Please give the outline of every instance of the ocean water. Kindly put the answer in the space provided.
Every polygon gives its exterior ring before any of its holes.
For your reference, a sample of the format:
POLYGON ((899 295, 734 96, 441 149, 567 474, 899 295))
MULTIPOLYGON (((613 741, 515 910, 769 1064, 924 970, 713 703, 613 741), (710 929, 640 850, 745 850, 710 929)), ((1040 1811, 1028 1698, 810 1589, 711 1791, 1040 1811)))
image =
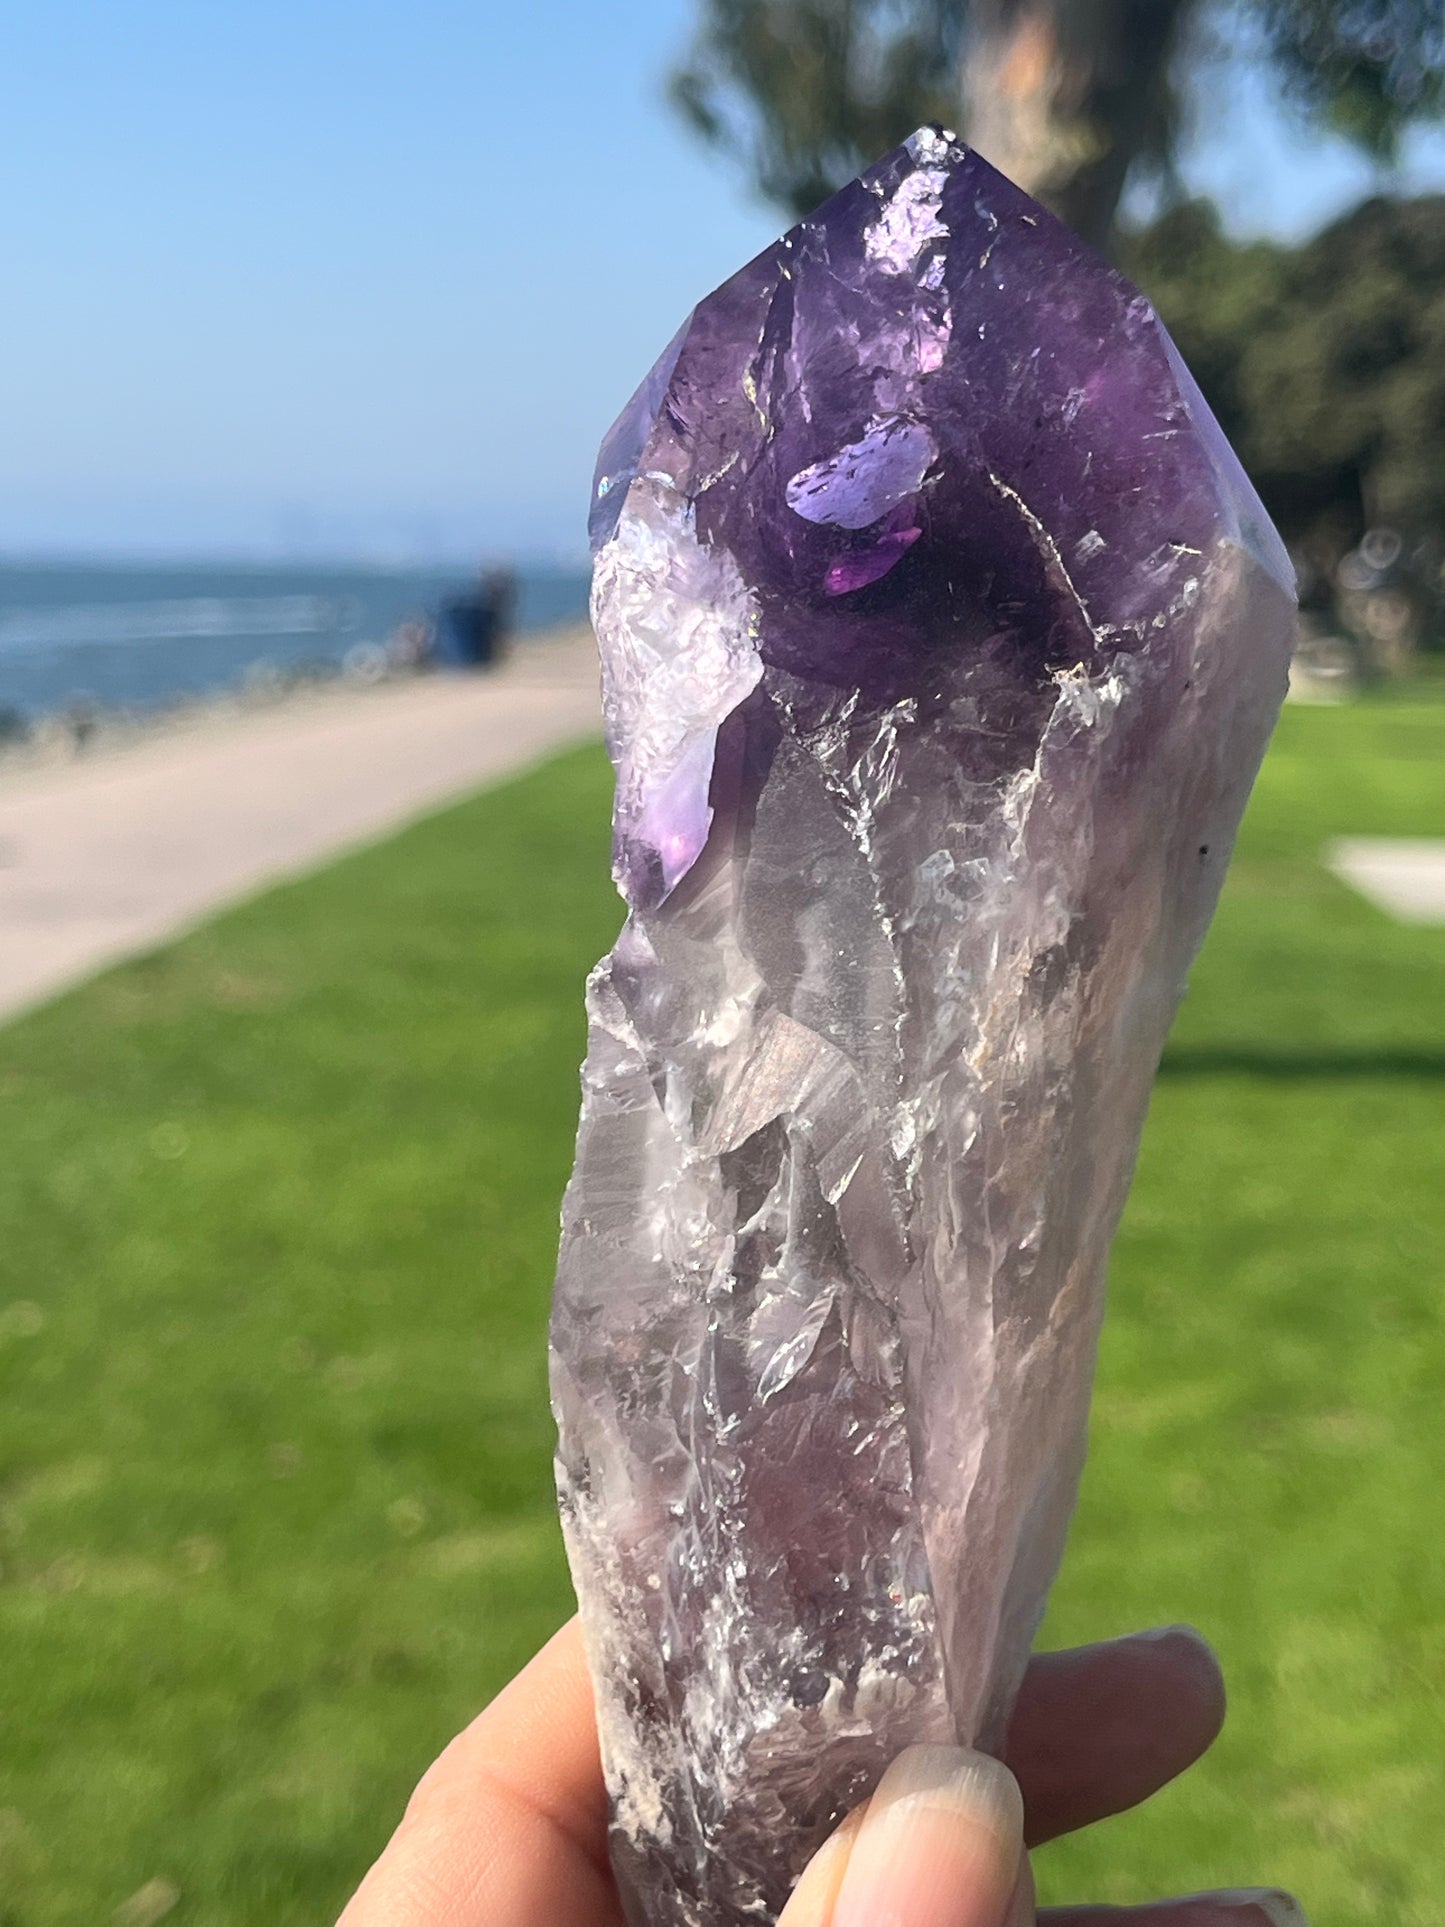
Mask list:
MULTIPOLYGON (((219 693, 254 674, 333 670, 357 644, 385 642, 401 623, 432 612, 445 595, 467 585, 466 570, 185 565, 166 567, 0 562, 0 714, 30 718, 82 701, 108 708, 153 709, 178 699, 219 693)), ((522 570, 518 577, 517 631, 522 634, 585 616, 588 582, 584 571, 522 570)))

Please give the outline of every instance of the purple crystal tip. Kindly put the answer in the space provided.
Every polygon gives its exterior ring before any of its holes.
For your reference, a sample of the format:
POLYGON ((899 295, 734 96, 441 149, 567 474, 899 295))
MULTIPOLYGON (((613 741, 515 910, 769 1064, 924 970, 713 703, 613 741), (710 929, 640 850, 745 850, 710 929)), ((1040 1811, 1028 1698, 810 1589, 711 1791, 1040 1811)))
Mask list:
POLYGON ((609 741, 619 768, 616 876, 633 903, 661 901, 696 859, 708 834, 715 730, 768 667, 887 700, 927 690, 937 655, 968 653, 1023 686, 1140 646, 1161 607, 1190 592, 1201 554, 1226 533, 1288 591, 1294 574, 1280 541, 1147 300, 1022 192, 945 132, 924 128, 702 301, 609 431, 599 455, 591 519, 601 625, 615 606, 661 587, 677 608, 711 604, 711 613, 645 637, 646 659, 607 670, 609 741), (631 668, 690 689, 684 728, 666 744, 638 725, 631 668), (625 499, 632 527, 618 531, 625 499))

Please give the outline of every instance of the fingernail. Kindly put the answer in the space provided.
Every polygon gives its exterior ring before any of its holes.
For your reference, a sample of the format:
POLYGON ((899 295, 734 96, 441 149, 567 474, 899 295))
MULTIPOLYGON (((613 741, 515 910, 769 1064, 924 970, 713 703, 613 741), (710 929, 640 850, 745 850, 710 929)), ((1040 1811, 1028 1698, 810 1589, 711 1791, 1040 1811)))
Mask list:
POLYGON ((1022 1800, 1015 1780, 1001 1764, 980 1753, 945 1747, 921 1746, 905 1750, 889 1767, 869 1803, 846 1866, 832 1914, 831 1927, 1005 1927, 1016 1888, 1022 1854, 1022 1800))
POLYGON ((1223 1891, 1185 1897, 1191 1899, 1207 1899, 1215 1904, 1241 1910, 1252 1908, 1272 1927, 1308 1927, 1308 1919, 1299 1901, 1289 1893, 1276 1889, 1249 1888, 1223 1891))
POLYGON ((1197 1627, 1185 1622, 1177 1622, 1143 1630, 1129 1636, 1142 1642, 1153 1643, 1181 1642, 1193 1647, 1217 1663, 1213 1646, 1209 1640, 1197 1627))

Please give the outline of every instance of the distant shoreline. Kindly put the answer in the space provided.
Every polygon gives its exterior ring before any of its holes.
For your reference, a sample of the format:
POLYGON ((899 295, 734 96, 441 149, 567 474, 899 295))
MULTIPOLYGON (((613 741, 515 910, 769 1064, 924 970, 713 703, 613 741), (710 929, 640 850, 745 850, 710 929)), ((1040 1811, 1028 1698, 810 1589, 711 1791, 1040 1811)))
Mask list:
MULTIPOLYGON (((440 605, 468 589, 474 574, 465 569, 187 564, 169 567, 36 562, 0 561, 0 737, 72 709, 144 711, 212 697, 246 682, 263 685, 330 678, 344 662, 364 677, 413 625, 433 621, 440 605)), ((588 580, 584 569, 517 571, 513 631, 528 634, 586 617, 588 580)))
MULTIPOLYGON (((101 761, 143 746, 233 730, 291 713, 352 710, 356 705, 385 701, 387 695, 426 682, 456 681, 459 689, 489 680, 493 670, 459 671, 444 668, 398 669, 374 676, 353 675, 338 667, 334 672, 303 674, 271 684, 242 684, 144 709, 97 708, 86 717, 82 729, 61 710, 39 718, 24 737, 0 741, 0 781, 47 768, 101 761)), ((578 645, 590 632, 588 623, 573 621, 519 633, 505 654, 502 663, 538 652, 539 659, 578 645)))

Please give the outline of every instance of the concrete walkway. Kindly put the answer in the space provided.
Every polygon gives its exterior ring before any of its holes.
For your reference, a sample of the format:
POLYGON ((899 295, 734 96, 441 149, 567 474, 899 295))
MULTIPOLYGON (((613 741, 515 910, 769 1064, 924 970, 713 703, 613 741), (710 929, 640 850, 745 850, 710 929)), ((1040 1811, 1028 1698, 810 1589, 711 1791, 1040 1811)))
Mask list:
POLYGON ((154 945, 271 882, 307 869, 600 730, 595 651, 588 630, 580 629, 520 645, 503 669, 482 678, 436 677, 368 689, 332 688, 292 698, 272 712, 215 713, 124 747, 0 774, 0 1019, 43 1001, 115 960, 154 945))
POLYGON ((1333 872, 1396 920, 1409 923, 1445 924, 1445 839, 1346 838, 1335 841, 1326 852, 1326 863, 1333 872))

